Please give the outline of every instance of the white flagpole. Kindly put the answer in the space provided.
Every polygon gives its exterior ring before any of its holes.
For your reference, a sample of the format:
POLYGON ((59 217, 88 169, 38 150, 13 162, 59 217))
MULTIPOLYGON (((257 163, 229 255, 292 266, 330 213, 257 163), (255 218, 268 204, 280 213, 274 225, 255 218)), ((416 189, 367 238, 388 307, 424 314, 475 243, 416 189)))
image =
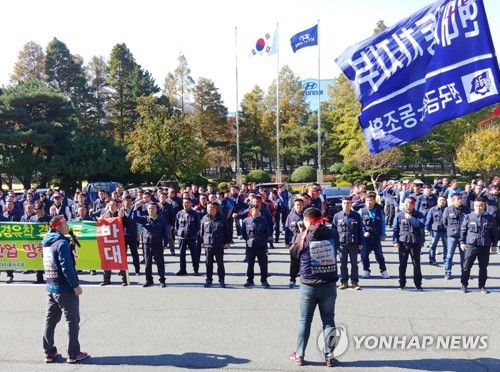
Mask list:
POLYGON ((237 40, 237 26, 235 26, 235 62, 236 70, 235 68, 236 88, 236 114, 235 118, 236 122, 236 183, 241 186, 242 180, 242 173, 240 167, 240 142, 239 119, 239 110, 238 87, 238 73, 237 40))
POLYGON ((319 28, 319 24, 320 20, 318 19, 317 29, 318 47, 318 110, 317 114, 318 118, 317 129, 318 153, 318 161, 317 178, 317 182, 319 183, 323 182, 323 173, 321 159, 321 94, 321 89, 320 85, 321 81, 320 76, 320 47, 319 28))
POLYGON ((276 92, 276 152, 277 150, 276 159, 276 182, 281 182, 280 154, 279 153, 280 146, 279 142, 280 138, 279 133, 279 23, 277 23, 275 39, 272 41, 277 43, 277 51, 276 49, 277 57, 277 69, 276 92))

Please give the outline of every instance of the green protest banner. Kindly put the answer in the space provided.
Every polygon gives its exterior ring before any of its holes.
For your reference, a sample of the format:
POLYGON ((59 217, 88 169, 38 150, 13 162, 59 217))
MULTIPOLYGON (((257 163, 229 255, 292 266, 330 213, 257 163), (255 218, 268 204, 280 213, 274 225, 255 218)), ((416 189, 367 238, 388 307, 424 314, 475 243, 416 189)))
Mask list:
MULTIPOLYGON (((112 270, 127 270, 126 248, 124 242, 123 227, 120 217, 96 222, 90 221, 72 222, 68 223, 80 243, 80 247, 76 246, 74 251, 77 269, 82 270, 97 270, 101 269, 112 270)), ((42 257, 43 247, 41 243, 44 235, 48 232, 48 224, 13 222, 2 222, 0 226, 0 270, 43 270, 43 261, 42 257)))

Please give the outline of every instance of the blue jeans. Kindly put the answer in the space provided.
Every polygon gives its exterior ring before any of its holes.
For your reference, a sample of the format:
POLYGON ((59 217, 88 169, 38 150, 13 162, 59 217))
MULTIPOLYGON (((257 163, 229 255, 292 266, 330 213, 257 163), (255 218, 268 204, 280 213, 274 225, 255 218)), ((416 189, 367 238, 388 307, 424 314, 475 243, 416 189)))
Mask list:
POLYGON ((361 258, 363 266, 363 271, 370 271, 370 262, 369 255, 372 250, 375 255, 376 260, 379 264, 380 272, 386 271, 386 266, 384 257, 382 251, 382 247, 380 239, 375 240, 371 240, 365 239, 361 253, 361 258))
POLYGON ((432 263, 436 262, 436 251, 437 245, 439 242, 439 240, 441 240, 443 245, 443 261, 445 261, 447 256, 447 235, 446 231, 440 232, 432 231, 431 234, 431 241, 429 249, 429 262, 432 263))
MULTIPOLYGON (((447 240, 447 252, 445 264, 445 273, 447 274, 451 274, 451 270, 453 265, 453 256, 456 249, 459 244, 459 238, 452 237, 448 237, 447 240)), ((463 270, 464 264, 464 257, 465 253, 459 248, 458 247, 460 258, 460 263, 461 271, 463 270)))
POLYGON ((299 293, 300 311, 299 326, 297 332, 296 354, 300 356, 304 356, 310 334, 311 325, 316 306, 318 305, 321 318, 323 325, 323 333, 325 341, 325 346, 324 350, 325 354, 333 354, 335 343, 335 323, 334 319, 335 311, 335 304, 337 295, 336 290, 336 283, 329 283, 329 284, 318 286, 313 286, 301 284, 299 293))

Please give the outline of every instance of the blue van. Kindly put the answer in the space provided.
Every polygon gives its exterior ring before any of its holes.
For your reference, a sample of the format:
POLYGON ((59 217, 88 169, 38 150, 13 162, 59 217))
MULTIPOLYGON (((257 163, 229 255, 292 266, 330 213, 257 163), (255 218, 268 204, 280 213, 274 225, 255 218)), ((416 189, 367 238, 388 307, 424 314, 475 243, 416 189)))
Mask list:
POLYGON ((123 190, 123 186, 121 183, 117 182, 90 182, 86 187, 87 200, 94 201, 98 198, 98 194, 99 190, 103 190, 107 192, 109 196, 114 191, 115 191, 117 187, 121 187, 123 190))

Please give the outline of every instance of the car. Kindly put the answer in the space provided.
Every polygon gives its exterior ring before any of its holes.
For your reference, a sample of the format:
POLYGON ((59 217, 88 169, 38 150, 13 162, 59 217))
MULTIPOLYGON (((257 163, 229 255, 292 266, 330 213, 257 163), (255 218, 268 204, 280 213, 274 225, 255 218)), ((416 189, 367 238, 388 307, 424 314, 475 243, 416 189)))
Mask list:
POLYGON ((332 220, 334 215, 338 212, 342 210, 342 198, 350 196, 350 187, 327 187, 323 188, 322 192, 325 202, 325 212, 324 216, 330 220, 332 220))
POLYGON ((256 185, 256 188, 259 189, 264 189, 268 195, 269 195, 271 191, 278 188, 278 186, 282 184, 285 185, 286 189, 291 192, 290 188, 288 184, 283 182, 281 183, 261 183, 256 185))
POLYGON ((87 184, 86 191, 87 199, 91 202, 95 201, 98 197, 98 194, 99 190, 103 190, 107 192, 109 196, 114 191, 115 191, 117 187, 121 187, 123 190, 123 186, 121 183, 117 182, 92 182, 87 184))

